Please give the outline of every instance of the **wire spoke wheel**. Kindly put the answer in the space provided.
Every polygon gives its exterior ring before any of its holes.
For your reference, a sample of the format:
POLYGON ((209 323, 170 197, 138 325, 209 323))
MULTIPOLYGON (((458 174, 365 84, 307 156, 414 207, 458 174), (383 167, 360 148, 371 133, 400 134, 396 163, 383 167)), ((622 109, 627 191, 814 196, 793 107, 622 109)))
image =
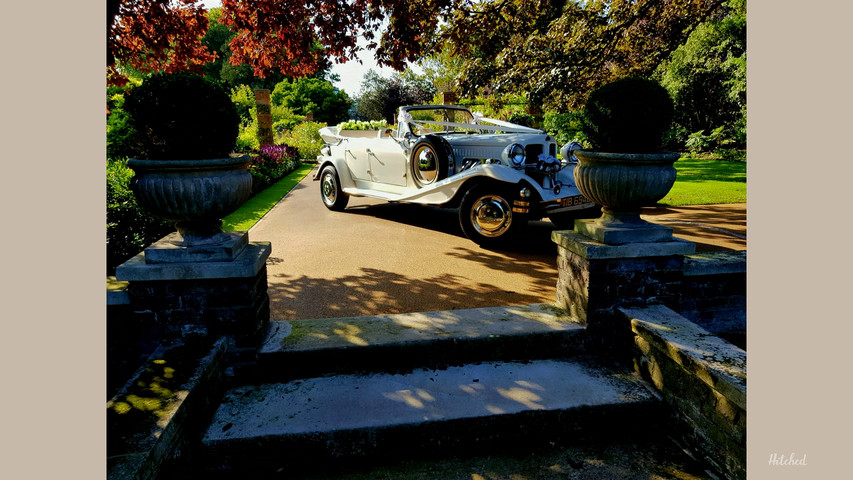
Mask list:
POLYGON ((347 204, 350 197, 342 191, 336 169, 330 165, 324 168, 321 175, 320 193, 324 204, 328 209, 338 211, 343 210, 347 204))
POLYGON ((337 195, 337 185, 336 180, 333 175, 327 172, 327 173, 323 175, 322 182, 322 193, 324 202, 328 205, 334 205, 337 195))

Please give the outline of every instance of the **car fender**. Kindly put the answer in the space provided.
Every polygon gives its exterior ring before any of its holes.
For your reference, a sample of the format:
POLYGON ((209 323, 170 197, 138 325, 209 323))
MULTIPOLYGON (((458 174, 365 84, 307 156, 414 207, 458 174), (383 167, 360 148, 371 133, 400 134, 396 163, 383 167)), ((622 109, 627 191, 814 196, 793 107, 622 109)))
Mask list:
POLYGON ((342 189, 349 188, 353 188, 356 186, 346 162, 342 157, 324 157, 322 156, 317 158, 319 166, 313 179, 315 181, 319 181, 321 173, 326 166, 331 165, 335 168, 338 174, 340 185, 342 189))

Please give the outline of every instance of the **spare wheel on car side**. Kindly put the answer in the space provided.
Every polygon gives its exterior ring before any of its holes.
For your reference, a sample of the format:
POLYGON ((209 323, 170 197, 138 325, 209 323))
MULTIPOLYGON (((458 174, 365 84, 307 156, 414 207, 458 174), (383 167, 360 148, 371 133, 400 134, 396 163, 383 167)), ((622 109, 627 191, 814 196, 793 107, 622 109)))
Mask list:
POLYGON ((413 179, 418 187, 424 187, 432 184, 447 177, 449 162, 447 151, 440 139, 427 136, 419 139, 412 148, 411 161, 411 171, 413 179))

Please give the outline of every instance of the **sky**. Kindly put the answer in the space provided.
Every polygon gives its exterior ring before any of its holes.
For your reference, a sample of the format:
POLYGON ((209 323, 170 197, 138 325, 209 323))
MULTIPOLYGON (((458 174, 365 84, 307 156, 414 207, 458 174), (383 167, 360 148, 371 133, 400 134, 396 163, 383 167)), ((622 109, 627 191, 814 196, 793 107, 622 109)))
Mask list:
MULTIPOLYGON (((363 50, 359 52, 358 57, 361 63, 351 60, 344 64, 334 64, 330 73, 340 75, 340 81, 332 83, 334 86, 344 91, 351 97, 355 96, 359 93, 361 84, 363 77, 370 68, 383 77, 389 77, 394 73, 393 69, 386 67, 380 68, 376 63, 372 51, 363 50)), ((207 9, 221 7, 221 0, 203 0, 202 5, 207 9)), ((367 41, 359 36, 358 43, 359 46, 364 47, 367 45, 367 41)))

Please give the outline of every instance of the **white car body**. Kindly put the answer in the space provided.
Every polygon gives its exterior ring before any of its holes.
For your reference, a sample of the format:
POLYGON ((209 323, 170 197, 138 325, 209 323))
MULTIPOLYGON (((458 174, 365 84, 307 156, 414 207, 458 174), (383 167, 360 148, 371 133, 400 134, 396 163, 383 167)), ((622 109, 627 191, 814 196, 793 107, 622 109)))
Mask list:
POLYGON ((467 235, 479 243, 492 243, 509 231, 514 212, 516 225, 534 218, 597 214, 597 207, 582 196, 575 185, 571 152, 564 147, 562 163, 556 160, 557 147, 554 139, 543 131, 494 119, 483 118, 460 106, 430 105, 426 106, 401 107, 396 131, 338 131, 336 127, 325 127, 319 131, 326 145, 318 158, 319 168, 315 180, 322 180, 321 192, 324 203, 332 210, 342 210, 349 196, 364 196, 392 201, 456 207, 462 203, 467 192, 479 184, 478 193, 499 191, 502 195, 477 203, 474 199, 468 202, 475 211, 460 213, 460 220, 467 235), (493 224, 503 220, 511 222, 492 231, 493 224), (513 145, 515 155, 504 151, 513 145), (324 177, 324 172, 335 173, 324 177))

